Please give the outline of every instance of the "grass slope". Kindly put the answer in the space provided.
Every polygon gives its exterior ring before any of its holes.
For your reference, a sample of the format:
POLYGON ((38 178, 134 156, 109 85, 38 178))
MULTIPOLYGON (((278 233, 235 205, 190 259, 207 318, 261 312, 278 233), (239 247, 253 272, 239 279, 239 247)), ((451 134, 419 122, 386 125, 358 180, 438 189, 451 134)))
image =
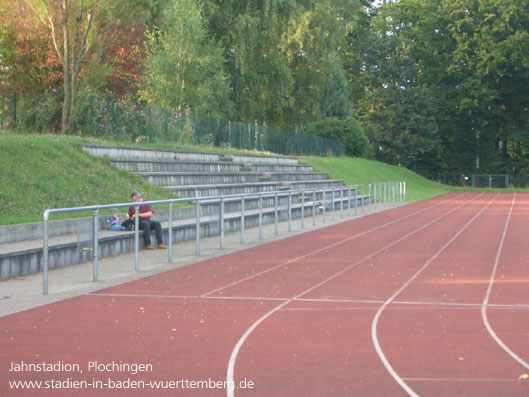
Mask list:
MULTIPOLYGON (((42 220, 42 212, 48 208, 61 208, 100 204, 110 204, 130 201, 130 193, 136 190, 142 192, 145 197, 152 200, 172 197, 171 193, 166 189, 149 185, 136 176, 110 166, 108 160, 101 158, 94 158, 81 150, 83 141, 72 137, 45 135, 17 135, 10 134, 0 137, 0 153, 2 160, 0 164, 0 225, 33 222, 42 220)), ((87 214, 63 214, 62 217, 87 216, 87 214)), ((62 215, 54 215, 53 219, 59 219, 62 215)))
MULTIPOLYGON (((155 147, 167 149, 221 151, 216 148, 208 147, 177 147, 171 144, 143 145, 119 142, 53 135, 35 135, 4 133, 0 138, 0 154, 2 158, 0 165, 0 225, 42 221, 42 212, 47 208, 61 208, 100 204, 109 204, 129 201, 131 191, 140 191, 149 200, 172 198, 171 192, 161 187, 152 186, 144 182, 137 176, 111 166, 108 160, 91 156, 81 150, 83 143, 155 147)), ((431 182, 406 169, 364 159, 343 157, 337 158, 303 157, 300 162, 313 165, 317 172, 327 172, 330 178, 343 180, 347 184, 366 184, 376 182, 407 181, 407 201, 414 201, 437 195, 449 191, 449 187, 431 182)), ((54 215, 53 219, 72 217, 91 216, 86 213, 54 215)), ((242 152, 233 150, 222 150, 231 153, 242 152)))
POLYGON ((390 165, 377 161, 360 158, 340 157, 336 158, 320 157, 303 157, 302 162, 314 166, 315 171, 320 172, 327 172, 330 178, 334 179, 343 180, 346 185, 361 184, 368 185, 369 183, 406 181, 406 197, 407 201, 416 201, 424 199, 448 192, 454 188, 430 181, 405 168, 390 165))

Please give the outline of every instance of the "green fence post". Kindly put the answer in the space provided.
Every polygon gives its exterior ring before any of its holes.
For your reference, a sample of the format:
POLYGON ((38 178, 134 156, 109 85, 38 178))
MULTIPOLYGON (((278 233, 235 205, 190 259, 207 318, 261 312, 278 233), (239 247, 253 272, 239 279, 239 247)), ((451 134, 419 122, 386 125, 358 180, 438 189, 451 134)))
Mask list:
POLYGON ((238 137, 239 143, 238 148, 241 149, 242 149, 242 126, 240 122, 237 123, 238 129, 238 137))
POLYGON ((228 138, 229 146, 232 147, 232 143, 231 130, 231 122, 232 121, 228 120, 228 138))
POLYGON ((90 134, 91 136, 95 136, 94 119, 94 97, 92 94, 90 97, 90 134))
POLYGON ((112 100, 111 103, 112 114, 111 129, 111 134, 114 138, 115 137, 116 123, 116 111, 115 109, 116 105, 115 100, 112 100))
POLYGON ((15 128, 17 121, 17 94, 15 90, 13 93, 13 125, 15 128))
POLYGON ((247 124, 248 128, 247 127, 248 133, 248 148, 250 151, 251 147, 251 143, 250 130, 251 127, 250 124, 247 124))

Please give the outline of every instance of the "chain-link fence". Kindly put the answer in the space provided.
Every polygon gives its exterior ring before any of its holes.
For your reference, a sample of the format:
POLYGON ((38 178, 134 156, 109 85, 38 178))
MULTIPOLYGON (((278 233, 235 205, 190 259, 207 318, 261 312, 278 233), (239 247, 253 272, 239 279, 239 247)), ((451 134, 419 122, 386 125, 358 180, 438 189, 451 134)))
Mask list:
MULTIPOLYGON (((345 142, 319 137, 297 132, 280 130, 266 126, 192 115, 187 112, 157 108, 128 101, 107 99, 97 95, 76 96, 70 129, 73 133, 97 137, 105 137, 123 140, 153 142, 175 142, 181 144, 189 144, 264 151, 289 155, 329 155, 340 156, 345 154, 345 142)), ((61 110, 60 95, 54 91, 41 96, 19 97, 18 101, 4 101, 13 110, 7 112, 5 119, 13 124, 15 117, 17 126, 42 131, 60 129, 61 110)))

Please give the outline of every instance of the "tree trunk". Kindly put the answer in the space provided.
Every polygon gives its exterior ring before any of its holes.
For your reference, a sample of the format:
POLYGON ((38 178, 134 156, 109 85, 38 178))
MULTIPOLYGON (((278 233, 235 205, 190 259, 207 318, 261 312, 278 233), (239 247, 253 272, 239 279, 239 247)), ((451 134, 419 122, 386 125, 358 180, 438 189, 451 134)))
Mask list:
POLYGON ((64 50, 63 59, 64 83, 64 98, 62 112, 62 119, 61 130, 63 133, 70 127, 70 118, 72 95, 70 61, 70 43, 69 20, 69 0, 64 0, 62 9, 63 29, 64 50))

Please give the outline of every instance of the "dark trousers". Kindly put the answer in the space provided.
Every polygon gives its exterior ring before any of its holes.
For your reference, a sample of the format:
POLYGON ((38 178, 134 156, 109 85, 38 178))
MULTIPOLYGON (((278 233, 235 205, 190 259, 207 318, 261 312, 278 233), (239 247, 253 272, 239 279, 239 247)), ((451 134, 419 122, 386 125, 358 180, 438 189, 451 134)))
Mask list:
POLYGON ((156 239, 158 244, 163 244, 162 230, 161 225, 159 222, 151 220, 149 221, 143 221, 139 220, 139 229, 144 231, 143 235, 144 241, 145 246, 151 245, 150 233, 154 228, 156 239))

